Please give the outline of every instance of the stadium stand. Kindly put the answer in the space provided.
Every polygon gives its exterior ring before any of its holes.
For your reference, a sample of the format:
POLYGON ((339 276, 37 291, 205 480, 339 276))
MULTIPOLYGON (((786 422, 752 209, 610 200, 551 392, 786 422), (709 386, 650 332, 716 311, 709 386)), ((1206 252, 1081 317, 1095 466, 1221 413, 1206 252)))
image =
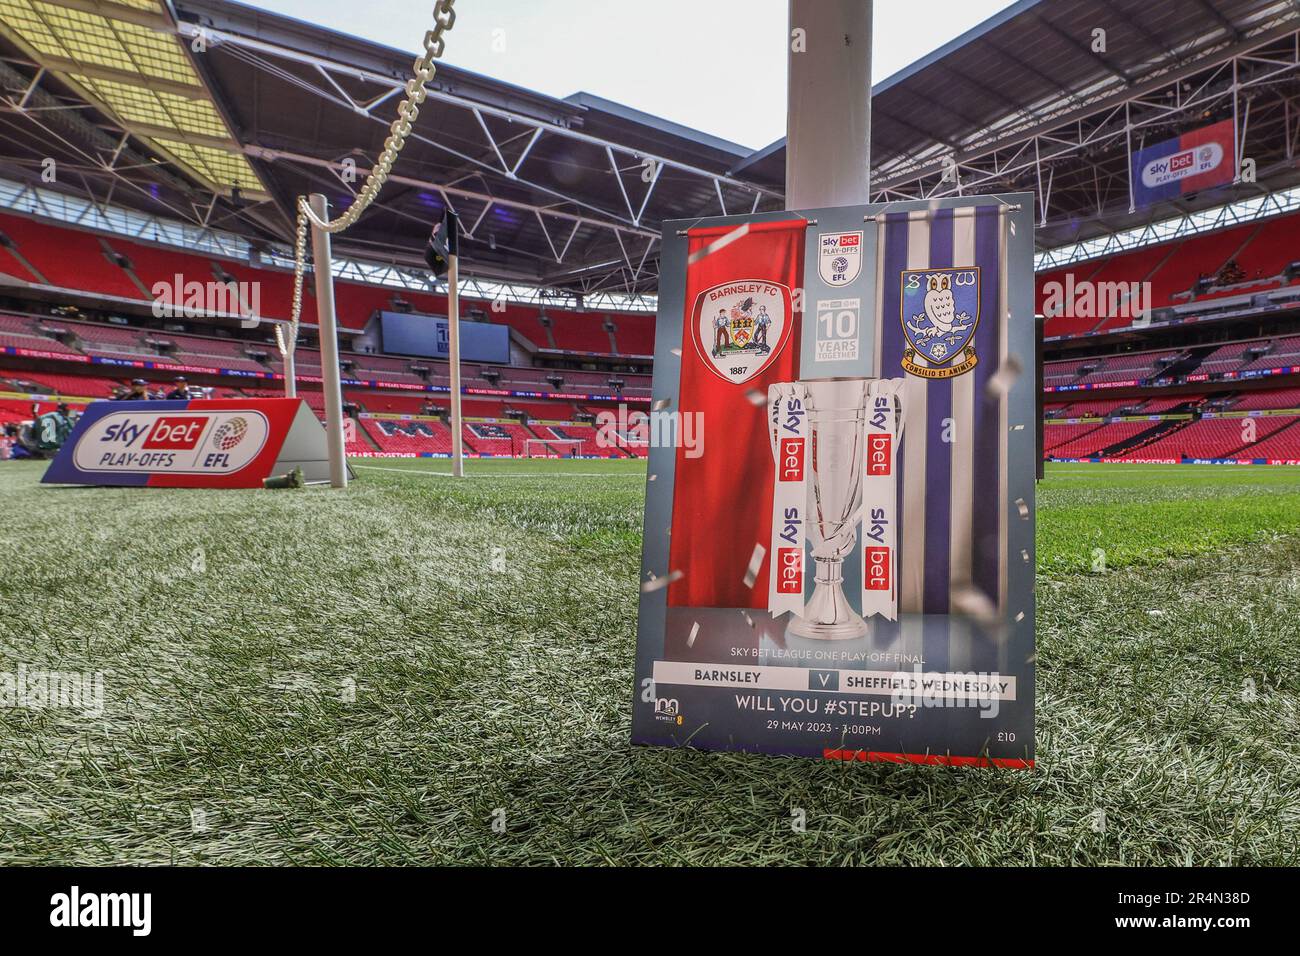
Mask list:
MULTIPOLYGON (((1125 455, 1233 453, 1232 419, 1061 424, 1070 418, 1285 409, 1300 405, 1296 375, 1264 375, 1300 365, 1300 318, 1286 304, 1300 295, 1300 213, 1284 200, 1218 218, 1215 230, 1185 217, 1230 203, 1281 196, 1295 184, 1288 174, 1137 209, 1112 170, 1124 167, 1125 133, 1091 110, 1098 89, 1145 106, 1163 99, 1181 104, 1153 124, 1123 111, 1139 142, 1184 133, 1236 113, 1221 92, 1186 108, 1176 86, 1203 91, 1234 66, 1234 94, 1257 98, 1249 125, 1250 153, 1265 171, 1293 168, 1293 137, 1268 125, 1267 116, 1289 108, 1295 10, 1270 11, 1267 24, 1228 5, 1201 4, 1151 22, 1175 33, 1163 49, 1180 51, 1176 79, 1159 44, 1127 68, 1141 83, 1119 83, 1090 57, 1056 87, 1034 91, 1058 188, 1042 192, 1044 164, 998 167, 1001 136, 1029 155, 1014 109, 1026 106, 1026 80, 1008 80, 1004 103, 974 117, 953 109, 920 128, 906 128, 881 109, 872 154, 883 169, 909 166, 941 133, 952 143, 990 142, 987 157, 965 157, 972 175, 990 155, 998 188, 1040 190, 1036 249, 1045 254, 1140 228, 1171 239, 1046 270, 1035 279, 1040 306, 1050 282, 1149 283, 1165 333, 1131 328, 1132 317, 1117 310, 1048 316, 1044 383, 1052 392, 1046 408, 1048 453, 1125 455), (1250 60, 1238 63, 1230 46, 1250 41, 1250 60), (1264 62, 1279 68, 1276 76, 1256 78, 1251 71, 1264 62), (1227 23, 1224 43, 1208 42, 1227 23)), ((0 273, 19 281, 79 293, 59 308, 60 293, 4 283, 6 313, 0 319, 0 378, 92 397, 111 395, 122 361, 154 383, 173 379, 175 365, 246 373, 244 378, 190 373, 221 394, 280 394, 282 364, 265 326, 220 337, 191 320, 163 329, 148 310, 153 285, 183 279, 254 284, 263 318, 287 319, 292 297, 292 272, 284 267, 287 232, 268 240, 267 221, 293 219, 286 201, 319 181, 319 167, 290 157, 279 126, 262 122, 312 85, 269 64, 278 58, 234 56, 245 30, 260 47, 294 46, 285 62, 330 60, 333 39, 312 27, 212 0, 228 30, 223 50, 208 58, 204 87, 238 122, 244 146, 279 150, 277 192, 248 206, 271 217, 252 228, 236 202, 213 199, 224 226, 235 243, 183 249, 166 241, 167 230, 141 226, 141 217, 191 205, 146 162, 136 165, 149 187, 121 202, 137 219, 100 218, 121 233, 55 223, 52 208, 32 202, 0 214, 0 273), (241 259, 215 253, 216 248, 254 250, 241 259)), ((521 219, 500 204, 467 202, 466 224, 476 218, 491 238, 467 251, 466 275, 491 276, 531 291, 528 302, 464 298, 466 317, 506 326, 512 331, 512 362, 505 366, 465 365, 466 415, 503 420, 499 430, 466 428, 464 442, 486 452, 557 427, 592 446, 590 425, 541 425, 609 407, 598 399, 545 399, 555 393, 645 400, 651 393, 648 362, 627 359, 653 354, 655 315, 605 308, 592 290, 626 287, 631 296, 654 292, 656 269, 627 274, 610 230, 599 225, 608 183, 581 177, 534 193, 523 179, 483 168, 483 190, 525 198, 540 210, 521 219), (549 212, 574 201, 594 212, 565 243, 549 212), (531 425, 508 418, 522 411, 531 425)), ((565 124, 532 125, 542 143, 528 162, 591 148, 594 154, 565 160, 576 169, 604 168, 606 148, 626 155, 650 144, 677 164, 647 199, 640 225, 656 231, 665 219, 700 213, 698 197, 733 208, 777 209, 784 168, 783 147, 760 154, 601 108, 597 100, 555 101, 536 95, 555 116, 581 115, 582 137, 608 140, 609 146, 556 140, 565 124)), ((347 388, 346 400, 371 414, 413 415, 447 405, 447 395, 423 388, 450 384, 447 363, 350 350, 352 335, 344 335, 341 354, 345 377, 368 384, 347 388)), ((440 202, 420 189, 386 198, 397 216, 359 221, 345 253, 382 267, 412 268, 440 202)), ((333 284, 340 327, 357 334, 384 308, 445 315, 446 298, 434 292, 358 282, 352 270, 333 284)), ((462 104, 442 106, 476 140, 484 131, 472 101, 481 96, 526 131, 530 114, 510 106, 519 91, 482 77, 466 78, 462 104)), ((326 88, 313 140, 292 147, 315 157, 343 155, 356 145, 351 112, 326 88)), ((364 418, 350 448, 450 448, 453 438, 443 425, 389 429, 364 418)), ((435 182, 463 175, 435 146, 412 141, 404 155, 435 182)), ((1286 451, 1297 436, 1283 417, 1260 416, 1258 449, 1286 451)), ((936 61, 901 80, 881 96, 919 95, 946 67, 936 61)), ((1071 4, 1041 5, 1010 14, 1003 36, 1022 20, 1057 22, 1071 4)), ((943 187, 903 174, 891 187, 898 195, 943 195, 943 187)), ((321 354, 303 345, 296 356, 301 376, 321 376, 321 354)), ((114 118, 65 90, 71 104, 108 129, 114 118)), ((315 302, 310 282, 304 290, 305 341, 314 342, 315 302)), ((61 70, 35 67, 23 77, 35 93, 61 70)), ((324 396, 314 383, 300 382, 302 396, 319 413, 324 396)), ((357 40, 375 62, 409 65, 357 40)), ((171 156, 166 176, 185 175, 171 156)), ((29 126, 38 111, 9 118, 29 126)), ((57 190, 71 196, 79 187, 61 181, 57 190)), ((961 58, 961 45, 938 58, 961 58)))
POLYGON ((1257 358, 1245 364, 1242 370, 1268 369, 1296 365, 1300 365, 1300 336, 1291 336, 1259 343, 1264 352, 1257 358))
POLYGON ((66 322, 60 319, 57 325, 70 332, 78 349, 87 355, 134 361, 146 361, 171 364, 172 360, 162 354, 154 347, 146 343, 144 329, 85 322, 66 322))
POLYGON ((411 370, 412 361, 366 353, 343 353, 341 359, 351 362, 351 377, 366 380, 379 380, 417 384, 424 384, 425 380, 417 373, 411 370))
POLYGON ((625 314, 611 317, 616 325, 616 337, 621 354, 652 355, 654 351, 654 317, 625 314))
POLYGON ((268 367, 248 356, 249 343, 235 340, 210 338, 168 332, 146 333, 145 342, 153 344, 167 356, 182 364, 260 372, 266 372, 268 367))
POLYGON ((1062 361, 1049 361, 1044 364, 1044 385, 1048 387, 1075 384, 1114 383, 1124 381, 1140 382, 1161 373, 1184 354, 1184 350, 1160 350, 1156 351, 1128 353, 1062 361))
MULTIPOLYGON (((421 414, 423 408, 430 397, 420 397, 404 393, 395 393, 372 391, 361 391, 349 389, 344 391, 344 400, 353 402, 368 412, 412 415, 421 414)), ((443 404, 447 401, 444 395, 443 404)))
POLYGON ((1243 445, 1240 420, 1220 419, 1208 419, 1183 423, 1129 453, 1129 457, 1158 458, 1207 458, 1226 457, 1235 447, 1243 445))
POLYGON ((0 314, 0 331, 18 335, 23 335, 35 337, 39 334, 36 329, 34 321, 31 317, 0 314))
MULTIPOLYGON (((260 317, 287 320, 292 299, 292 276, 290 272, 103 235, 6 213, 0 215, 0 228, 15 244, 4 260, 25 280, 109 296, 146 300, 157 282, 173 286, 178 276, 185 282, 209 283, 232 280, 257 293, 244 296, 246 306, 257 305, 260 317), (13 254, 14 250, 29 260, 39 273, 31 276, 13 254)), ((507 324, 535 348, 609 355, 615 354, 616 336, 603 327, 616 317, 551 308, 545 310, 549 325, 541 322, 542 309, 514 304, 498 305, 483 312, 486 321, 507 324)), ((340 279, 335 282, 336 310, 341 328, 361 331, 377 311, 394 308, 398 298, 419 311, 434 315, 446 315, 446 297, 340 279)), ((627 344, 617 347, 622 353, 648 355, 653 351, 653 316, 628 314, 620 317, 627 344)), ((310 325, 316 305, 309 283, 304 289, 304 316, 310 325)), ((89 354, 123 355, 104 344, 106 337, 100 335, 89 354)), ((400 381, 420 381, 407 370, 399 368, 400 381)))
POLYGON ((1201 360, 1196 370, 1199 374, 1215 375, 1239 369, 1248 360, 1246 353, 1249 343, 1239 342, 1221 346, 1215 349, 1201 360))
POLYGON ((58 353, 71 356, 80 354, 77 350, 65 344, 43 331, 42 322, 32 317, 6 314, 0 314, 0 348, 9 348, 58 353))
POLYGON ((1300 388, 1285 388, 1272 391, 1251 392, 1240 396, 1232 404, 1233 410, 1264 410, 1278 408, 1300 408, 1300 388))
MULTIPOLYGON (((1243 376, 1300 365, 1300 336, 1292 326, 1273 336, 1247 335, 1203 345, 1190 332, 1184 345, 1143 348, 1139 339, 1124 351, 1048 359, 1044 367, 1044 385, 1081 390, 1044 406, 1048 421, 1105 416, 1156 416, 1177 411, 1259 411, 1300 407, 1300 388, 1279 379, 1280 389, 1161 396, 1157 387, 1168 377, 1226 388, 1243 376), (1092 398, 1090 388, 1118 388, 1123 397, 1092 398)), ((0 271, 22 279, 106 297, 147 302, 147 289, 177 280, 257 283, 262 316, 287 319, 292 287, 290 272, 0 212, 0 229, 12 243, 0 256, 0 271)), ((1045 272, 1036 279, 1040 302, 1048 282, 1151 282, 1153 305, 1180 313, 1204 303, 1248 301, 1255 292, 1288 288, 1300 218, 1294 214, 1222 229, 1045 272)), ((651 355, 654 347, 654 317, 648 314, 589 312, 508 303, 485 309, 479 319, 509 326, 525 356, 586 367, 557 369, 538 364, 464 365, 466 387, 545 394, 558 392, 646 398, 651 394, 651 376, 563 356, 567 352, 600 356, 651 355)), ((0 313, 0 346, 14 356, 19 352, 159 365, 154 379, 171 380, 170 365, 266 375, 283 371, 278 350, 267 339, 267 327, 215 336, 188 320, 185 332, 151 327, 146 314, 131 316, 129 325, 106 323, 92 312, 74 317, 0 313)), ((1254 449, 1242 449, 1241 418, 1059 424, 1046 429, 1044 452, 1055 457, 1180 458, 1252 457, 1293 458, 1300 435, 1292 417, 1261 418, 1254 449)), ((602 406, 519 398, 465 397, 465 415, 498 422, 467 421, 461 439, 471 454, 521 454, 529 438, 581 440, 580 454, 609 455, 595 440, 595 428, 573 422, 579 413, 597 413, 602 406), (515 421, 511 413, 526 413, 530 423, 515 421)), ((345 392, 347 400, 368 414, 419 415, 447 406, 447 394, 423 392, 425 385, 446 386, 451 377, 444 361, 344 350, 340 361, 346 378, 382 384, 345 392), (419 388, 418 393, 383 387, 382 383, 419 388)), ((447 454, 451 447, 451 431, 439 421, 400 422, 363 417, 348 450, 354 453, 447 454)), ((341 326, 359 332, 379 310, 409 307, 433 315, 445 313, 444 297, 337 279, 334 292, 341 326)), ((92 398, 108 398, 122 380, 20 367, 0 369, 8 389, 92 398)), ((1047 336, 1105 335, 1129 328, 1128 316, 1056 316, 1047 319, 1047 336)), ((306 379, 321 377, 320 351, 300 346, 296 369, 306 379)), ((213 394, 283 394, 269 379, 261 389, 233 381, 213 394)), ((323 413, 323 393, 306 381, 299 393, 317 413, 323 413)), ((8 400, 2 409, 8 418, 30 415, 30 403, 8 400)), ((310 320, 315 307, 309 286, 305 291, 304 316, 310 320)), ((615 454, 645 455, 645 449, 623 443, 615 454)))
POLYGON ((1046 317, 1044 336, 1049 337, 1077 335, 1090 331, 1095 325, 1097 321, 1095 317, 1079 317, 1068 313, 1062 308, 1053 308, 1052 294, 1064 295, 1067 274, 1073 272, 1076 278, 1091 274, 1086 263, 1080 263, 1069 268, 1037 273, 1035 281, 1038 312, 1046 317))
POLYGON ((1045 448, 1045 452, 1054 457, 1061 458, 1082 458, 1098 454, 1107 448, 1133 439, 1151 427, 1149 422, 1119 422, 1096 426, 1051 426, 1052 433, 1058 428, 1080 428, 1079 432, 1070 436, 1064 441, 1045 448))
POLYGON ((463 425, 465 440, 473 444, 480 454, 490 454, 496 456, 518 456, 523 454, 525 441, 534 436, 520 424, 513 422, 496 422, 492 423, 468 423, 463 425))
MULTIPOLYGON (((601 446, 596 439, 596 430, 591 426, 576 424, 567 424, 563 425, 538 425, 533 428, 538 437, 544 439, 558 439, 562 441, 578 441, 582 443, 577 450, 577 455, 597 457, 610 457, 617 454, 614 450, 601 446)), ((572 446, 564 445, 548 446, 547 449, 555 449, 550 453, 556 456, 568 455, 572 446)))
POLYGON ((1148 378, 1156 373, 1158 359, 1166 357, 1167 353, 1109 356, 1101 359, 1094 368, 1081 376, 1081 381, 1089 383, 1140 380, 1148 378))
POLYGON ((1045 417, 1061 419, 1088 417, 1094 417, 1118 413, 1121 409, 1137 404, 1131 400, 1106 400, 1087 397, 1077 401, 1060 405, 1045 405, 1045 417))
POLYGON ((452 449, 450 429, 440 422, 430 421, 410 422, 368 418, 361 420, 361 424, 383 452, 415 455, 426 454, 450 454, 452 449))
POLYGON ((1208 233, 1173 244, 1163 244, 1170 247, 1167 258, 1146 279, 1152 283, 1152 306, 1157 307, 1176 304, 1175 296, 1190 295, 1199 278, 1212 278, 1226 262, 1241 251, 1256 227, 1252 224, 1208 233))
POLYGON ((1096 423, 1061 423, 1045 428, 1044 445, 1045 452, 1049 454, 1056 454, 1058 449, 1071 445, 1088 435, 1097 432, 1101 426, 1096 423))
POLYGON ((1131 315, 1076 316, 1069 314, 1050 315, 1046 306, 1049 283, 1065 284, 1067 272, 1073 274, 1075 283, 1151 282, 1151 308, 1180 307, 1191 303, 1252 294, 1286 286, 1288 266, 1300 258, 1300 214, 1291 214, 1145 247, 1041 274, 1036 281, 1039 309, 1047 317, 1045 336, 1070 336, 1121 329, 1133 324, 1131 315), (1222 282, 1228 264, 1233 263, 1238 280, 1222 282))
POLYGON ((1167 412, 1191 401, 1199 401, 1199 397, 1194 396, 1190 397, 1181 396, 1173 398, 1152 398, 1140 401, 1135 408, 1135 412, 1139 414, 1150 415, 1167 412))
MULTIPOLYGON (((337 281, 335 285, 335 301, 337 317, 342 328, 362 329, 375 312, 393 309, 392 300, 399 294, 398 290, 366 285, 349 281, 337 281)), ((313 295, 312 306, 313 311, 315 307, 313 295)))
POLYGON ((604 327, 605 317, 578 313, 555 313, 549 314, 555 347, 566 350, 602 353, 613 353, 610 334, 604 327))
POLYGON ((1274 459, 1300 463, 1300 417, 1290 417, 1282 420, 1284 424, 1262 437, 1252 445, 1238 449, 1238 454, 1253 458, 1274 459))
POLYGON ((131 299, 147 299, 146 294, 132 282, 128 272, 119 264, 109 259, 108 240, 92 233, 73 228, 52 226, 30 218, 0 212, 0 229, 14 242, 17 249, 38 271, 40 277, 52 286, 93 292, 107 296, 131 299))
POLYGON ((0 245, 0 274, 7 275, 22 283, 39 282, 39 277, 32 272, 16 250, 7 246, 0 245))
POLYGON ((350 435, 345 435, 345 453, 350 456, 371 456, 380 449, 358 421, 352 418, 353 425, 350 435))
POLYGON ((103 398, 111 396, 115 388, 119 387, 122 383, 111 379, 86 376, 28 372, 18 373, 10 373, 6 370, 0 369, 0 380, 9 382, 15 387, 36 386, 37 391, 56 395, 95 398, 103 398))

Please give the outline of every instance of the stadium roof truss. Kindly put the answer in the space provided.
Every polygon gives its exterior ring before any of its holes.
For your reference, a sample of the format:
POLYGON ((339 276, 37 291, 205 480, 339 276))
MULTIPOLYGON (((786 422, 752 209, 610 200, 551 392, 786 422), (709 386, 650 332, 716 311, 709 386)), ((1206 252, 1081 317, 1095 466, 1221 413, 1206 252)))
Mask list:
MULTIPOLYGON (((1294 155, 1300 121, 1300 5, 1287 0, 1020 0, 973 30, 874 88, 872 198, 884 202, 992 192, 1033 191, 1037 198, 1039 249, 1060 246, 1108 232, 1119 231, 1300 182, 1294 155), (1228 117, 1236 120, 1241 154, 1256 161, 1256 181, 1141 210, 1134 208, 1128 183, 1132 152, 1228 117)), ((748 159, 736 170, 764 182, 784 174, 784 142, 778 142, 748 159)))
POLYGON ((1061 121, 1046 122, 1017 139, 973 147, 954 156, 938 169, 928 168, 907 180, 897 175, 878 178, 879 200, 922 198, 1017 189, 1029 184, 1036 195, 1040 228, 1049 229, 1065 220, 1104 219, 1112 226, 1125 215, 1135 216, 1128 173, 1133 153, 1148 144, 1175 137, 1190 127, 1232 117, 1240 134, 1236 168, 1248 157, 1257 160, 1256 177, 1277 185, 1277 175, 1294 174, 1294 149, 1300 126, 1296 81, 1300 73, 1300 32, 1293 30, 1263 45, 1194 69, 1181 70, 1128 96, 1098 102, 1093 109, 1067 113, 1061 121))
MULTIPOLYGON (((27 89, 5 108, 23 114, 54 139, 59 131, 34 114, 80 109, 80 103, 34 105, 33 98, 49 73, 114 122, 123 147, 128 135, 136 137, 211 192, 228 194, 235 186, 251 199, 267 198, 252 165, 241 154, 215 99, 202 81, 181 40, 175 35, 175 20, 160 0, 0 0, 0 32, 38 68, 27 89)), ((101 168, 112 175, 124 154, 119 147, 101 168)))
POLYGON ((1104 257, 1152 244, 1165 242, 1256 221, 1261 219, 1300 211, 1300 186, 1271 192, 1215 207, 1189 212, 1181 216, 1149 223, 1128 229, 1109 232, 1062 246, 1041 250, 1035 257, 1035 271, 1049 270, 1092 259, 1104 257))
MULTIPOLYGON (((633 295, 656 288, 660 221, 782 206, 782 192, 736 179, 725 171, 749 150, 581 93, 560 101, 443 65, 429 90, 421 115, 384 192, 357 229, 338 239, 359 255, 402 250, 396 261, 414 265, 431 223, 448 207, 460 214, 475 274, 577 291, 587 296, 610 290, 633 295)), ((411 57, 332 33, 329 42, 303 42, 299 24, 224 3, 197 1, 179 3, 181 37, 207 48, 205 63, 244 131, 244 154, 254 161, 284 205, 300 192, 324 191, 336 208, 352 200, 380 148, 409 73, 411 57)))
MULTIPOLYGON (((146 242, 175 246, 237 260, 250 260, 254 244, 237 233, 140 212, 114 203, 98 202, 90 198, 0 178, 0 208, 146 242)), ((334 254, 332 264, 335 277, 376 285, 421 292, 438 291, 427 271, 334 254)), ((533 285, 496 281, 470 274, 461 278, 461 296, 473 299, 540 305, 570 305, 572 297, 533 285)), ((644 313, 656 310, 656 298, 652 295, 611 290, 592 293, 583 300, 590 309, 644 313)), ((291 272, 294 267, 291 247, 258 243, 257 253, 263 262, 291 272)), ((309 318, 304 324, 315 325, 309 318)))
MULTIPOLYGON (((293 203, 300 193, 324 192, 336 211, 351 202, 378 154, 411 69, 412 55, 224 0, 0 0, 0 123, 13 132, 2 149, 34 186, 47 158, 56 158, 61 175, 54 188, 77 191, 106 206, 111 202, 195 225, 239 231, 271 257, 292 234, 293 203)), ((750 150, 586 94, 556 99, 482 77, 443 62, 421 109, 421 117, 381 197, 356 226, 334 240, 337 254, 417 269, 430 226, 448 206, 459 213, 466 232, 463 273, 514 291, 531 284, 543 295, 636 301, 657 287, 659 224, 662 220, 782 207, 781 189, 750 183, 727 173, 750 150)))
MULTIPOLYGON (((1300 3, 1290 0, 1021 0, 874 88, 872 106, 873 198, 881 201, 1028 190, 1036 194, 1040 261, 1054 264, 1231 222, 1233 216, 1291 210, 1300 180, 1300 3), (1128 171, 1134 150, 1225 118, 1236 120, 1242 155, 1255 161, 1256 178, 1138 209, 1132 204, 1128 171)), ((336 211, 351 202, 380 150, 411 68, 413 55, 226 0, 0 0, 0 159, 13 160, 31 188, 42 188, 40 163, 51 155, 74 174, 48 187, 91 197, 102 219, 111 219, 109 204, 206 230, 238 234, 271 262, 285 263, 297 195, 322 191, 336 211)), ((466 233, 463 274, 516 300, 649 303, 657 286, 659 229, 664 221, 784 207, 784 141, 754 151, 582 92, 559 100, 442 63, 412 135, 377 202, 335 244, 336 256, 373 280, 421 283, 420 254, 432 223, 449 207, 459 213, 466 233)))

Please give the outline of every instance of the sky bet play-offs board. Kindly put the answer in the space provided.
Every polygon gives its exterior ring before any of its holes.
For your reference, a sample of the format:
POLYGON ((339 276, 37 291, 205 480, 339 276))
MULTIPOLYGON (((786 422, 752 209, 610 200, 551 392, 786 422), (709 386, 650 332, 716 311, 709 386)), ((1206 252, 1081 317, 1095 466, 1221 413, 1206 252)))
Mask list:
POLYGON ((264 478, 302 467, 305 481, 328 479, 325 429, 301 398, 156 401, 98 401, 90 404, 41 480, 46 483, 172 487, 258 488, 264 478))
POLYGON ((1031 198, 1017 194, 820 209, 665 223, 654 377, 655 415, 690 416, 702 446, 657 442, 649 459, 632 737, 635 743, 819 757, 1032 767, 1034 758, 1034 547, 1035 401, 1031 198))

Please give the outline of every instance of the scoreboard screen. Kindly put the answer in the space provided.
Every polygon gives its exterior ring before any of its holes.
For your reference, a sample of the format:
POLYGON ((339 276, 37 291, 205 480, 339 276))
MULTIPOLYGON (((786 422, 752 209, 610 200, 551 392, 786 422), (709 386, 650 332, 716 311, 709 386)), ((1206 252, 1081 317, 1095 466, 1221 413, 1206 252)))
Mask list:
MULTIPOLYGON (((447 318, 421 314, 383 311, 380 315, 381 348, 388 353, 442 359, 449 358, 448 323, 447 318)), ((461 359, 467 361, 507 364, 510 356, 508 328, 504 326, 462 321, 460 325, 460 343, 461 359)))

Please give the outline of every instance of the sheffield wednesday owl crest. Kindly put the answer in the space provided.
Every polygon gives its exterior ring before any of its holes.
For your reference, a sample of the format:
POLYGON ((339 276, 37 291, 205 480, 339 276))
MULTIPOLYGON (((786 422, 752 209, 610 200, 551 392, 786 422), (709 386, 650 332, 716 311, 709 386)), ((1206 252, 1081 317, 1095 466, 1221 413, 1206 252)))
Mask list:
POLYGON ((902 288, 900 318, 909 347, 905 349, 901 364, 906 373, 929 379, 948 378, 964 374, 974 368, 978 360, 972 340, 980 317, 980 268, 966 267, 905 270, 901 273, 902 288))

